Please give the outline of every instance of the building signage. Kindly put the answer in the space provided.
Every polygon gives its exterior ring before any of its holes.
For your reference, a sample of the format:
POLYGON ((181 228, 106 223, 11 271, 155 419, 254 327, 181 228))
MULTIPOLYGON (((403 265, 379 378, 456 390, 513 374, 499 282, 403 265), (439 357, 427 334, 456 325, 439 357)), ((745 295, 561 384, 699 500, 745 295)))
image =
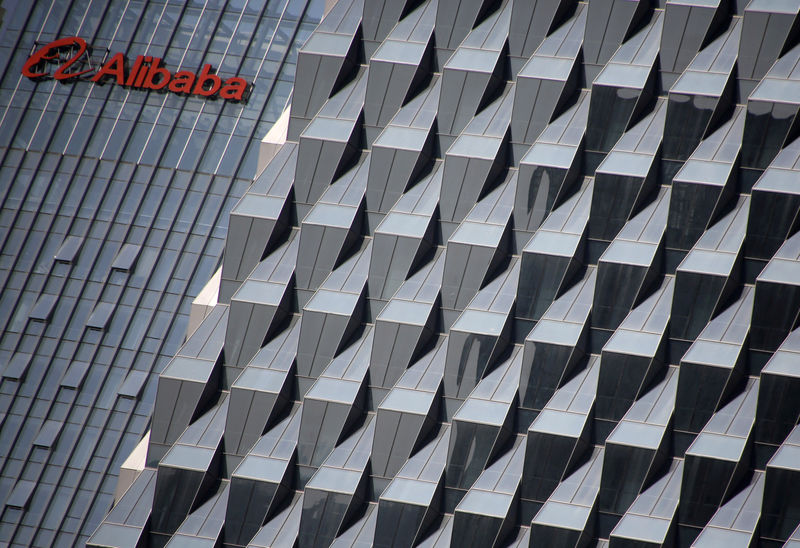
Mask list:
POLYGON ((155 57, 138 55, 131 65, 123 53, 116 53, 100 65, 90 57, 91 49, 83 39, 78 37, 68 37, 56 40, 44 46, 32 54, 22 68, 22 74, 30 79, 38 80, 51 78, 60 81, 80 79, 100 84, 107 82, 112 82, 125 87, 177 93, 209 98, 220 98, 232 101, 245 101, 252 86, 241 77, 232 77, 224 80, 215 74, 210 64, 205 64, 198 74, 185 70, 173 73, 162 64, 162 59, 155 57), (52 67, 57 69, 51 72, 52 67))

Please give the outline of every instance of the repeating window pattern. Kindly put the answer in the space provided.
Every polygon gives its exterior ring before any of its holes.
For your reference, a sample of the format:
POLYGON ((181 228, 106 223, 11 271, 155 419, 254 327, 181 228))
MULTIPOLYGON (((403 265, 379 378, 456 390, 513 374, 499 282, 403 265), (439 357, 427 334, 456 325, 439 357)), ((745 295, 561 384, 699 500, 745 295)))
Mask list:
POLYGON ((256 174, 260 140, 290 102, 298 50, 322 17, 322 1, 200 1, 82 0, 63 2, 0 2, 0 340, 0 414, 0 498, 12 497, 0 516, 0 544, 45 546, 83 544, 111 507, 119 467, 149 427, 158 374, 185 339, 190 303, 220 264, 229 212, 256 174), (173 72, 180 68, 196 72, 208 62, 223 76, 239 76, 255 84, 247 103, 216 101, 82 82, 31 81, 20 74, 23 63, 37 47, 64 36, 80 36, 92 45, 92 55, 99 59, 113 52, 160 57, 173 72))
MULTIPOLYGON (((217 306, 165 368, 158 383, 146 469, 92 536, 89 545, 100 546, 122 531, 134 542, 243 546, 647 546, 796 545, 800 540, 800 383, 800 256, 797 116, 800 2, 706 2, 408 0, 339 0, 299 51, 287 140, 230 213, 217 306)), ((52 302, 32 302, 38 318, 48 315, 52 302)), ((32 485, 20 480, 14 498, 24 499, 32 485)))

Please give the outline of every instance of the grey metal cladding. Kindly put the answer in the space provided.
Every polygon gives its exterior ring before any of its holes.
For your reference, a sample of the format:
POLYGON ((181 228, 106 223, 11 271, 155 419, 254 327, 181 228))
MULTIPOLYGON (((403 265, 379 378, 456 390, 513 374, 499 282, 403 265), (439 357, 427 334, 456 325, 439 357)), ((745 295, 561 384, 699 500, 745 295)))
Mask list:
MULTIPOLYGON (((744 503, 752 508, 760 498, 764 501, 761 506, 753 508, 760 511, 761 517, 760 526, 765 528, 765 533, 774 538, 787 538, 792 536, 793 523, 796 519, 798 504, 797 494, 793 492, 790 487, 797 477, 798 469, 796 461, 796 457, 800 443, 800 431, 796 426, 786 438, 768 463, 764 474, 758 473, 753 482, 760 480, 761 485, 756 485, 752 489, 764 489, 763 497, 748 497, 744 503)), ((752 536, 755 532, 751 525, 749 531, 752 536)), ((713 524, 713 518, 709 525, 713 524)), ((741 500, 740 495, 736 498, 741 500)))
POLYGON ((561 546, 584 545, 592 535, 598 513, 596 502, 604 457, 604 448, 595 448, 589 460, 581 467, 562 481, 531 521, 531 543, 544 543, 548 545, 561 546))
POLYGON ((444 62, 476 25, 486 18, 500 3, 495 0, 470 0, 466 1, 448 0, 439 0, 436 13, 435 36, 437 47, 440 51, 440 66, 444 62))
POLYGON ((236 373, 227 374, 232 369, 240 371, 269 339, 279 332, 286 318, 295 311, 293 300, 294 274, 299 239, 296 235, 291 240, 276 250, 256 266, 231 299, 225 338, 226 359, 226 386, 230 386, 231 382, 236 378, 236 373))
POLYGON ((574 15, 546 38, 517 74, 517 92, 515 99, 511 128, 511 141, 532 144, 546 125, 562 113, 573 100, 576 93, 582 86, 582 65, 580 57, 587 10, 579 4, 574 15))
POLYGON ((367 497, 369 460, 368 455, 374 438, 375 422, 370 416, 365 424, 334 449, 306 485, 298 537, 299 546, 316 546, 320 544, 327 545, 360 515, 367 497))
POLYGON ((434 164, 435 133, 432 120, 428 128, 409 127, 389 124, 374 142, 371 154, 374 159, 370 164, 370 169, 366 195, 367 205, 370 211, 387 212, 398 199, 400 195, 408 190, 419 181, 421 177, 427 177, 434 164))
POLYGON ((372 470, 376 475, 389 478, 393 477, 412 454, 421 447, 423 442, 437 425, 440 395, 438 391, 433 392, 395 387, 383 400, 376 412, 376 433, 372 450, 372 470))
POLYGON ((355 334, 360 327, 364 310, 368 267, 373 243, 369 242, 355 255, 331 273, 326 280, 304 307, 297 357, 298 375, 316 378, 322 371, 329 361, 345 347, 351 336, 355 334))
POLYGON ((549 498, 562 479, 573 473, 580 464, 584 462, 586 454, 591 451, 592 421, 599 367, 599 358, 592 357, 577 374, 555 391, 547 404, 536 417, 527 430, 527 446, 521 491, 521 496, 526 499, 543 502, 549 498))
POLYGON ((445 370, 444 393, 446 397, 463 400, 496 365, 503 357, 512 335, 511 330, 514 303, 513 288, 516 287, 519 274, 519 263, 516 259, 503 274, 499 275, 479 292, 475 296, 451 326, 451 335, 448 347, 445 370))
POLYGON ((517 305, 516 312, 519 317, 538 320, 553 301, 565 291, 579 274, 584 264, 586 229, 594 182, 589 180, 579 192, 565 201, 561 206, 551 213, 521 251, 521 274, 517 294, 517 305))
POLYGON ((365 0, 351 0, 337 3, 318 28, 307 41, 298 54, 298 70, 291 107, 291 117, 288 137, 296 141, 301 133, 330 96, 336 93, 358 69, 363 53, 361 34, 361 17, 365 0))
POLYGON ((517 438, 512 447, 488 466, 475 482, 454 511, 454 539, 467 544, 472 539, 476 539, 483 545, 497 545, 509 536, 517 517, 518 493, 523 470, 525 447, 524 440, 517 438), (488 513, 485 508, 492 508, 488 513))
MULTIPOLYGON (((423 268, 423 264, 435 250, 438 197, 441 179, 441 168, 431 176, 432 184, 428 185, 423 200, 432 200, 433 208, 423 207, 416 209, 420 213, 406 212, 399 209, 393 209, 376 228, 374 234, 375 247, 371 259, 368 289, 371 298, 380 299, 390 298, 400 286, 423 268)), ((432 265, 443 261, 444 254, 439 254, 439 258, 432 265)), ((414 188, 420 189, 423 183, 414 188)))
MULTIPOLYGON (((243 546, 669 546, 784 543, 798 530, 798 369, 800 306, 800 169, 798 2, 661 1, 341 0, 300 50, 287 139, 230 214, 218 303, 163 371, 157 389, 147 387, 140 375, 113 367, 115 407, 150 396, 155 404, 147 463, 151 485, 145 520, 109 517, 98 530, 95 546, 115 533, 135 543, 243 546)), ((21 301, 11 336, 0 338, 0 359, 8 358, 0 388, 0 443, 30 437, 36 456, 55 449, 78 428, 62 404, 104 371, 85 349, 62 361, 54 411, 10 439, 19 416, 4 395, 47 367, 30 342, 61 321, 62 296, 56 283, 37 278, 46 291, 21 301)), ((100 312, 76 344, 123 340, 115 321, 126 309, 102 306, 127 274, 155 265, 141 236, 129 241, 142 248, 132 262, 121 241, 103 249, 81 226, 60 262, 51 260, 66 236, 60 233, 45 251, 55 276, 83 268, 83 260, 116 261, 109 284, 82 313, 100 312)), ((14 456, 0 462, 15 472, 10 512, 27 512, 44 497, 14 456)), ((28 214, 17 230, 35 230, 28 214)))
POLYGON ((295 493, 289 502, 288 506, 283 508, 262 527, 249 543, 250 546, 256 546, 262 548, 266 548, 281 543, 292 542, 297 538, 304 497, 302 493, 295 493))
POLYGON ((667 248, 685 250, 690 250, 713 219, 717 219, 729 208, 735 192, 737 174, 734 168, 740 146, 745 117, 744 109, 737 107, 732 119, 701 142, 689 158, 675 175, 672 181, 673 188, 667 229, 665 235, 665 244, 667 248))
POLYGON ((528 60, 536 50, 544 38, 550 34, 557 28, 577 9, 582 9, 571 0, 538 0, 533 2, 514 2, 512 6, 511 23, 509 34, 509 56, 528 60))
POLYGON ((637 213, 650 201, 659 187, 659 142, 646 137, 655 136, 658 140, 663 132, 666 111, 666 102, 660 101, 653 112, 623 134, 595 171, 595 188, 592 194, 592 210, 603 214, 590 216, 588 228, 588 236, 594 239, 611 240, 618 234, 623 225, 637 213))
POLYGON ((747 97, 759 80, 764 77, 777 58, 793 44, 794 40, 791 35, 795 32, 800 14, 800 5, 794 2, 772 5, 768 2, 756 1, 748 4, 743 13, 742 41, 739 46, 738 73, 741 92, 741 96, 747 97), (750 47, 745 44, 758 44, 758 47, 750 47))
POLYGON ((378 316, 375 322, 376 337, 380 342, 374 349, 370 368, 371 380, 374 385, 389 388, 393 387, 407 367, 415 360, 428 345, 435 333, 436 325, 436 316, 438 300, 430 303, 392 299, 378 316))
POLYGON ((727 30, 699 52, 669 91, 669 102, 664 137, 663 156, 669 159, 686 160, 700 141, 707 136, 729 117, 732 108, 736 101, 736 78, 733 73, 737 65, 736 56, 740 42, 742 25, 740 20, 732 20, 727 30))
POLYGON ((304 396, 298 448, 298 463, 306 465, 319 466, 335 446, 351 433, 364 419, 366 407, 367 388, 366 379, 374 337, 372 329, 365 329, 363 335, 333 360, 304 396))
POLYGON ((146 527, 150 514, 155 486, 156 470, 146 469, 137 478, 98 528, 89 539, 88 544, 95 545, 118 543, 122 546, 138 547, 145 540, 148 534, 146 527))
MULTIPOLYGON (((403 17, 402 24, 398 24, 392 31, 378 40, 381 44, 371 56, 369 80, 365 102, 365 124, 383 128, 401 107, 418 93, 429 81, 434 68, 433 23, 438 3, 436 0, 428 0, 403 17)), ((387 4, 379 15, 391 17, 389 11, 396 8, 406 9, 401 3, 395 2, 383 3, 387 4)), ((368 2, 364 10, 374 10, 380 3, 368 2)), ((365 39, 370 32, 365 26, 365 39)))
POLYGON ((780 150, 796 137, 793 121, 799 106, 791 89, 795 87, 798 77, 794 68, 800 53, 800 45, 796 45, 780 57, 748 97, 747 102, 747 115, 742 142, 742 167, 754 170, 753 182, 760 174, 761 170, 765 169, 776 156, 780 150), (787 93, 777 92, 780 85, 787 93))
POLYGON ((364 194, 370 162, 370 155, 362 154, 360 161, 350 170, 328 187, 320 199, 310 210, 302 221, 301 226, 297 268, 297 282, 299 288, 314 290, 318 288, 330 272, 340 265, 358 246, 361 240, 364 211, 364 194))
POLYGON ((410 543, 424 536, 441 516, 441 508, 444 468, 444 457, 447 450, 451 428, 443 425, 434 438, 417 452, 397 474, 388 485, 379 499, 378 520, 384 527, 376 532, 375 542, 381 545, 390 545, 395 542, 410 543), (399 520, 401 515, 406 520, 407 528, 397 529, 391 525, 399 520))
POLYGON ((575 373, 583 368, 585 360, 590 351, 588 340, 592 304, 590 296, 594 293, 597 274, 597 268, 589 267, 582 279, 569 286, 550 306, 525 339, 522 369, 520 383, 520 406, 537 411, 541 410, 556 390, 572 377, 575 373))
POLYGON ((745 241, 746 255, 768 260, 777 250, 793 231, 800 205, 798 201, 798 194, 794 185, 787 184, 789 171, 795 164, 800 147, 800 142, 796 139, 781 150, 753 187, 751 194, 751 214, 748 218, 747 237, 745 241))
POLYGON ((678 506, 682 475, 684 468, 684 459, 673 459, 664 475, 647 488, 641 492, 610 534, 610 540, 615 541, 623 541, 659 544, 674 542, 677 535, 676 511, 678 506))
MULTIPOLYGON (((447 458, 445 485, 460 489, 466 489, 475 482, 480 474, 502 451, 513 430, 514 412, 522 353, 517 347, 504 362, 499 364, 479 382, 470 396, 466 398, 452 418, 452 429, 447 458)), ((445 378, 449 375, 446 369, 445 378)))
POLYGON ((776 349, 786 337, 798 324, 798 313, 792 308, 800 299, 800 289, 797 276, 800 271, 800 234, 796 234, 785 241, 756 279, 755 290, 755 298, 752 321, 751 347, 772 351, 776 349), (777 312, 771 308, 777 297, 789 304, 786 309, 781 309, 777 312))
POLYGON ((632 310, 604 346, 602 351, 601 370, 597 393, 596 418, 616 421, 620 420, 630 406, 652 387, 663 375, 669 360, 667 355, 668 337, 667 327, 671 320, 670 309, 675 285, 673 279, 665 279, 661 287, 652 295, 632 310), (651 317, 647 325, 642 325, 641 316, 651 317))
POLYGON ((753 447, 751 432, 755 416, 758 387, 758 379, 748 379, 745 390, 714 414, 686 451, 678 514, 681 522, 700 525, 706 524, 716 511, 715 507, 730 499, 740 488, 748 473, 744 464, 753 447))
POLYGON ((728 15, 724 2, 667 2, 665 9, 664 32, 662 36, 660 51, 660 59, 664 89, 669 89, 677 78, 687 67, 698 51, 724 28, 728 15), (674 37, 680 37, 677 41, 674 37))
POLYGON ((798 349, 798 338, 800 334, 796 328, 786 339, 765 366, 762 370, 756 419, 755 432, 755 440, 778 444, 791 432, 796 418, 800 416, 800 410, 795 402, 787 400, 787 395, 795 389, 798 381, 796 372, 791 366, 798 349))
MULTIPOLYGON (((648 24, 623 43, 593 81, 586 141, 586 145, 589 150, 608 152, 624 132, 632 128, 636 124, 650 111, 653 100, 657 95, 657 71, 658 47, 662 34, 663 14, 657 12, 651 18, 648 24)), ((592 8, 590 6, 587 28, 590 24, 592 8)), ((584 45, 588 45, 588 38, 584 45)))
POLYGON ((681 372, 679 379, 674 428, 685 431, 698 432, 714 412, 737 392, 745 374, 745 356, 743 352, 743 344, 749 334, 754 295, 751 288, 745 288, 740 298, 721 314, 710 322, 681 359, 681 372), (704 395, 701 399, 699 392, 699 386, 702 381, 704 395))
POLYGON ((637 495, 658 478, 671 460, 670 451, 671 436, 669 430, 669 426, 674 409, 678 374, 677 368, 669 368, 663 378, 644 395, 631 406, 606 440, 606 448, 598 504, 601 511, 619 512, 623 513, 634 501, 637 495))
POLYGON ((362 545, 367 545, 371 543, 376 533, 377 511, 377 503, 371 502, 366 505, 363 517, 359 519, 340 535, 335 538, 331 546, 335 548, 355 548, 362 545))
POLYGON ((363 109, 368 70, 361 68, 356 77, 324 103, 319 113, 305 128, 299 137, 298 157, 294 183, 295 197, 298 202, 313 204, 321 197, 328 185, 345 173, 356 161, 360 156, 362 144, 363 109))
POLYGON ((670 193, 669 189, 662 188, 657 199, 626 223, 598 261, 597 278, 593 308, 592 326, 612 330, 617 328, 629 311, 643 300, 660 284, 658 272, 660 272, 663 259, 663 233, 666 223, 670 193))
POLYGON ((213 493, 218 482, 220 459, 220 451, 215 449, 175 444, 159 463, 153 500, 153 519, 151 523, 151 532, 155 534, 173 535, 198 502, 206 500, 213 493))
MULTIPOLYGON (((412 9, 421 10, 414 5, 421 3, 415 0, 405 0, 398 2, 387 0, 381 0, 374 2, 364 2, 362 26, 364 30, 364 39, 380 43, 385 39, 400 20, 407 21, 407 17, 412 9)), ((426 6, 432 6, 435 11, 437 1, 422 2, 426 6)), ((431 32, 434 26, 428 22, 431 32)))
POLYGON ((750 199, 744 196, 733 210, 707 230, 676 269, 676 293, 680 295, 694 295, 693 306, 689 309, 687 300, 678 298, 673 303, 673 318, 671 324, 671 331, 675 337, 691 340, 697 337, 709 320, 720 313, 743 283, 743 246, 750 199))
MULTIPOLYGON (((765 482, 765 473, 756 471, 746 486, 733 498, 720 507, 721 511, 713 517, 703 529, 695 541, 698 546, 702 546, 720 542, 724 538, 726 542, 746 542, 755 538, 761 512, 761 506, 758 502, 764 496, 765 482), (739 513, 742 517, 733 522, 724 516, 728 513, 739 513), (735 530, 731 530, 735 526, 735 530)), ((792 531, 786 531, 780 537, 787 537, 792 531)))
MULTIPOLYGON (((585 38, 584 57, 587 65, 595 65, 601 67, 607 63, 617 49, 652 13, 650 2, 646 1, 601 0, 591 3, 588 8, 587 31, 585 38)), ((593 80, 596 74, 587 74, 587 80, 593 80)))
MULTIPOLYGON (((485 20, 469 34, 442 67, 442 88, 437 119, 440 132, 448 135, 457 136, 476 113, 488 104, 505 83, 507 69, 505 62, 510 14, 510 3, 505 7, 485 20), (451 101, 451 97, 458 97, 457 101, 451 101)), ((458 10, 459 15, 472 7, 462 2, 458 10)), ((447 2, 439 2, 439 13, 443 12, 441 7, 447 2)), ((441 43, 437 41, 438 46, 442 47, 441 43)))

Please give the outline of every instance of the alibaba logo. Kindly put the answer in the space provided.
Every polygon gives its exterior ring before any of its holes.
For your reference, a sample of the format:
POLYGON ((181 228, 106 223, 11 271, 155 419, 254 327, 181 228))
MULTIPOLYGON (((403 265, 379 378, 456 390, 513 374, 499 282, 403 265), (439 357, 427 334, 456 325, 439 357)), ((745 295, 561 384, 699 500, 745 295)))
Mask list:
POLYGON ((52 77, 57 80, 67 80, 92 71, 91 68, 75 72, 66 72, 69 68, 81 59, 88 49, 86 41, 78 37, 68 37, 51 42, 33 54, 26 62, 22 70, 23 75, 32 79, 42 79, 50 75, 46 72, 34 72, 37 66, 49 63, 57 63, 61 60, 62 52, 71 55, 56 71, 52 77))
POLYGON ((97 72, 91 65, 91 60, 87 52, 91 50, 84 39, 77 37, 67 37, 49 43, 31 55, 22 68, 23 75, 34 80, 41 80, 51 76, 45 69, 49 64, 60 65, 51 78, 61 81, 77 78, 85 74, 90 81, 100 84, 110 81, 125 87, 158 91, 169 91, 174 93, 237 101, 246 100, 252 85, 237 76, 224 81, 214 73, 210 64, 205 64, 199 74, 183 70, 174 74, 161 64, 161 58, 139 55, 128 70, 128 59, 121 53, 115 53, 97 72), (88 73, 94 74, 89 78, 88 73))

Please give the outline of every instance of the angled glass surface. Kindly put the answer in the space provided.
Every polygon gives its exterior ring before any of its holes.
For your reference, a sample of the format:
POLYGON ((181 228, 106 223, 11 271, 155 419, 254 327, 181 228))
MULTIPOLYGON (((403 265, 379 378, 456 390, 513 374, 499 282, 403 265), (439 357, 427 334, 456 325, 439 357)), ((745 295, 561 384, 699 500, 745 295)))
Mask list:
POLYGON ((353 41, 353 37, 347 34, 335 34, 318 31, 312 34, 300 50, 305 53, 313 53, 342 56, 347 53, 353 41))
POLYGON ((356 294, 330 290, 320 289, 311 298, 304 308, 306 310, 345 315, 351 314, 360 298, 360 296, 356 294))
POLYGON ((246 367, 234 383, 232 387, 272 392, 279 392, 281 389, 287 377, 286 372, 254 367, 246 367))
POLYGON ((662 338, 660 334, 649 333, 624 329, 617 329, 602 350, 606 352, 612 352, 650 357, 654 356, 661 342, 662 338))
POLYGON ((383 146, 383 147, 417 151, 421 150, 427 139, 430 131, 426 129, 408 127, 393 125, 389 125, 378 137, 372 146, 383 146))
POLYGON ((558 502, 552 500, 545 503, 533 519, 533 524, 549 525, 561 528, 582 531, 585 526, 591 512, 592 508, 588 507, 558 502))
POLYGON ((561 436, 576 437, 580 436, 584 428, 586 421, 586 416, 582 414, 554 410, 546 408, 542 410, 531 425, 530 430, 538 432, 549 433, 561 436))
POLYGON ((704 364, 720 367, 734 367, 742 350, 741 345, 704 340, 696 340, 680 361, 685 362, 704 364))
POLYGON ((373 55, 371 60, 404 64, 417 65, 421 59, 427 47, 427 43, 401 41, 388 39, 383 41, 373 55))
POLYGON ((215 449, 178 444, 174 444, 160 462, 159 465, 202 471, 207 471, 215 453, 215 449))
POLYGON ((392 480, 388 486, 380 496, 381 500, 391 500, 426 506, 430 504, 437 488, 437 484, 432 482, 397 477, 392 480))
POLYGON ((493 425, 502 425, 510 409, 510 404, 474 398, 468 398, 457 411, 453 420, 467 421, 493 425))
POLYGON ((446 63, 444 69, 463 70, 477 72, 492 72, 494 69, 500 57, 500 51, 494 51, 471 48, 459 47, 446 63))
POLYGON ((342 205, 317 202, 303 220, 303 224, 313 224, 345 228, 350 228, 352 224, 353 220, 359 208, 342 205))
POLYGON ((273 483, 279 483, 283 478, 290 464, 289 461, 254 455, 247 455, 242 461, 233 473, 233 477, 242 478, 246 478, 273 483))
POLYGON ((500 335, 507 320, 506 314, 470 309, 466 309, 458 318, 451 328, 458 331, 462 331, 472 333, 479 333, 491 335, 500 335))
POLYGON ((361 472, 339 468, 334 468, 327 466, 321 466, 314 476, 312 477, 306 487, 309 488, 346 493, 354 493, 362 476, 361 472))
POLYGON ((622 420, 612 432, 607 439, 607 441, 636 447, 658 448, 665 433, 665 427, 630 421, 622 420))
POLYGON ((555 167, 569 168, 575 159, 578 147, 570 145, 536 142, 531 147, 521 160, 520 164, 548 166, 555 167))
POLYGON ((457 512, 467 512, 479 515, 488 515, 503 518, 507 515, 514 497, 508 494, 471 489, 460 502, 456 509, 457 512))
POLYGON ((701 432, 696 438, 687 451, 687 455, 699 456, 732 461, 738 461, 746 445, 747 439, 743 438, 706 432, 701 432))
POLYGON ((582 239, 581 235, 541 230, 538 230, 534 235, 529 243, 525 247, 525 252, 537 253, 569 257, 573 257, 582 239))
POLYGON ((330 118, 321 116, 317 116, 312 121, 300 137, 334 141, 345 141, 349 140, 356 121, 337 118, 330 118))
POLYGON ((654 542, 662 541, 665 537, 670 528, 671 524, 670 520, 648 516, 644 516, 630 513, 626 513, 618 523, 610 535, 613 537, 617 537, 654 542))
POLYGON ((242 215, 272 219, 276 219, 279 215, 285 204, 285 200, 277 197, 269 196, 263 196, 252 194, 246 194, 234 208, 232 212, 233 215, 242 215))
POLYGON ((378 317, 378 320, 388 321, 406 324, 419 325, 425 325, 432 308, 430 304, 408 301, 395 298, 391 300, 387 306, 382 310, 378 317))
POLYGON ((634 88, 639 89, 643 88, 650 73, 651 67, 614 63, 608 63, 603 69, 594 81, 594 85, 634 88))
POLYGON ((601 258, 602 261, 641 266, 650 266, 658 249, 658 245, 648 243, 631 241, 627 240, 615 239, 609 246, 603 254, 601 258))
POLYGON ((693 70, 686 70, 672 87, 670 93, 682 93, 696 95, 706 95, 716 97, 721 95, 729 78, 729 74, 704 72, 693 70))
POLYGON ((680 181, 691 182, 707 185, 720 186, 725 184, 730 176, 733 164, 693 159, 689 158, 680 170, 673 179, 680 181))
POLYGON ((428 392, 416 389, 412 390, 403 388, 395 387, 389 393, 380 404, 379 409, 390 410, 404 412, 410 412, 418 414, 427 414, 430 410, 433 401, 436 395, 434 392, 428 392))
POLYGON ((339 402, 348 404, 352 404, 355 400, 361 385, 357 382, 327 377, 320 377, 306 395, 306 398, 339 402))
POLYGON ((389 212, 386 216, 376 230, 376 232, 392 234, 400 236, 407 236, 419 238, 423 237, 430 223, 430 218, 425 216, 407 213, 393 212, 389 212))
POLYGON ((600 172, 607 173, 612 175, 616 174, 641 177, 645 177, 649 171, 654 161, 654 156, 648 154, 644 154, 615 150, 611 150, 597 170, 600 172))
POLYGON ((208 360, 179 356, 175 356, 170 362, 161 375, 182 380, 187 380, 201 382, 206 382, 213 369, 214 363, 208 360))
POLYGON ((242 284, 232 298, 239 301, 247 301, 253 303, 279 305, 287 289, 287 285, 250 279, 246 279, 242 284))
POLYGON ((503 141, 501 138, 481 135, 461 134, 447 151, 447 155, 463 156, 469 158, 476 158, 494 160, 503 141))
POLYGON ((519 76, 525 77, 538 78, 553 80, 566 80, 570 73, 575 62, 573 59, 558 58, 541 55, 533 55, 520 72, 519 76))
POLYGON ((539 321, 529 335, 528 340, 535 341, 564 346, 574 346, 578 341, 580 336, 584 329, 583 325, 576 323, 544 319, 539 321))

